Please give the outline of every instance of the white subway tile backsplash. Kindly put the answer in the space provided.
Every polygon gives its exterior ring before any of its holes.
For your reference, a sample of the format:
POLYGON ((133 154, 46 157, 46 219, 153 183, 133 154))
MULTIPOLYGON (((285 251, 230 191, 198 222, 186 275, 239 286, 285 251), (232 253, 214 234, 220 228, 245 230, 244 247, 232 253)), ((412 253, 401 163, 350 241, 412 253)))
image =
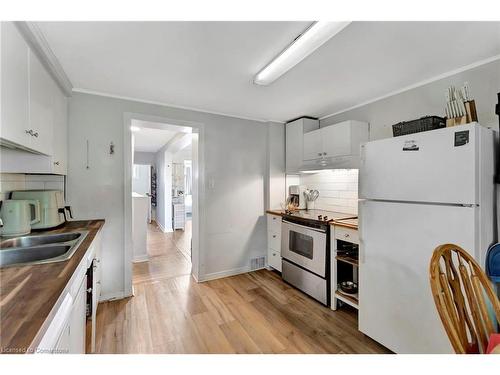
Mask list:
POLYGON ((26 181, 25 188, 20 190, 33 190, 44 189, 45 187, 45 183, 42 181, 26 181))
POLYGON ((64 177, 59 175, 26 175, 25 178, 27 182, 45 182, 43 183, 52 182, 59 182, 64 181, 64 177))
POLYGON ((0 173, 0 200, 8 199, 10 192, 16 190, 47 189, 64 190, 64 176, 54 175, 31 175, 7 173, 0 173))
POLYGON ((315 201, 315 208, 318 209, 348 213, 357 215, 358 205, 358 170, 353 169, 347 170, 328 170, 313 174, 306 174, 300 175, 300 179, 299 184, 305 186, 309 189, 314 189, 320 192, 319 198, 315 201))
POLYGON ((44 183, 44 189, 49 190, 59 190, 63 191, 64 189, 64 181, 49 181, 44 183))

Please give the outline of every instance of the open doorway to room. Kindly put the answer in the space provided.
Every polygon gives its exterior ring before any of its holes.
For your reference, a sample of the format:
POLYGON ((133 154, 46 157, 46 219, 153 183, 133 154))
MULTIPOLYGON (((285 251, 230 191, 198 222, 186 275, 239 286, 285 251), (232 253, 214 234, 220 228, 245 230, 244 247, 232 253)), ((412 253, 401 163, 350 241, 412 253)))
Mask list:
POLYGON ((132 119, 130 128, 132 148, 132 193, 130 198, 132 211, 132 285, 159 279, 172 278, 190 274, 192 269, 193 205, 193 137, 197 137, 189 127, 132 119))

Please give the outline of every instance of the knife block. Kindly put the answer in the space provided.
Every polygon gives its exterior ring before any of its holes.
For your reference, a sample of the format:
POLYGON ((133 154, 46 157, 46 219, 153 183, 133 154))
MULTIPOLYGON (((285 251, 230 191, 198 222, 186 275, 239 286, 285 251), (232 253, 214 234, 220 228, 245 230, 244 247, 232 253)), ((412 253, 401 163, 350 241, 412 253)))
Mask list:
POLYGON ((474 99, 470 101, 464 102, 464 104, 466 111, 466 115, 464 116, 452 118, 447 118, 446 121, 446 126, 449 127, 466 124, 469 123, 478 121, 476 108, 474 99))

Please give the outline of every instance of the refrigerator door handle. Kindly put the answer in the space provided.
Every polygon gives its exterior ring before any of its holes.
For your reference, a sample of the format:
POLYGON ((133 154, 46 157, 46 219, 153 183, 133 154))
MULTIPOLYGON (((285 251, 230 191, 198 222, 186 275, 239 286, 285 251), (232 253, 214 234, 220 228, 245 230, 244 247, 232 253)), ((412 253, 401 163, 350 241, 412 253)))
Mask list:
POLYGON ((360 213, 364 210, 363 209, 365 201, 363 200, 358 202, 358 227, 359 239, 358 256, 358 260, 359 264, 364 264, 365 262, 365 251, 364 247, 363 230, 363 217, 365 216, 360 213))

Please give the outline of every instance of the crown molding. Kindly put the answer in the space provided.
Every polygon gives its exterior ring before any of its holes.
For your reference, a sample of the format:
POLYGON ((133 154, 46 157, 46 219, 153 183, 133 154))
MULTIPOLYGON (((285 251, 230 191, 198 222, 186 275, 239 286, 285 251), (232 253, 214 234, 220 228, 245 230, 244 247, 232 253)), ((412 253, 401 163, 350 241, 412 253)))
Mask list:
POLYGON ((42 62, 63 92, 67 96, 71 96, 72 92, 73 86, 57 58, 50 47, 44 35, 35 22, 17 21, 15 23, 27 42, 42 62))
POLYGON ((320 121, 335 116, 364 106, 402 93, 440 80, 457 74, 466 71, 495 61, 500 60, 500 55, 496 55, 489 58, 478 61, 438 75, 402 88, 388 93, 384 95, 371 99, 361 103, 341 110, 334 113, 323 116, 319 118, 320 121))
POLYGON ((285 122, 276 120, 272 120, 240 116, 235 114, 231 114, 222 112, 212 111, 202 109, 194 107, 176 105, 174 104, 157 101, 148 100, 132 97, 125 96, 102 92, 80 88, 73 88, 72 92, 105 97, 116 99, 131 101, 148 104, 161 106, 168 107, 176 109, 188 110, 203 113, 246 120, 264 123, 279 123, 284 124, 285 122))

